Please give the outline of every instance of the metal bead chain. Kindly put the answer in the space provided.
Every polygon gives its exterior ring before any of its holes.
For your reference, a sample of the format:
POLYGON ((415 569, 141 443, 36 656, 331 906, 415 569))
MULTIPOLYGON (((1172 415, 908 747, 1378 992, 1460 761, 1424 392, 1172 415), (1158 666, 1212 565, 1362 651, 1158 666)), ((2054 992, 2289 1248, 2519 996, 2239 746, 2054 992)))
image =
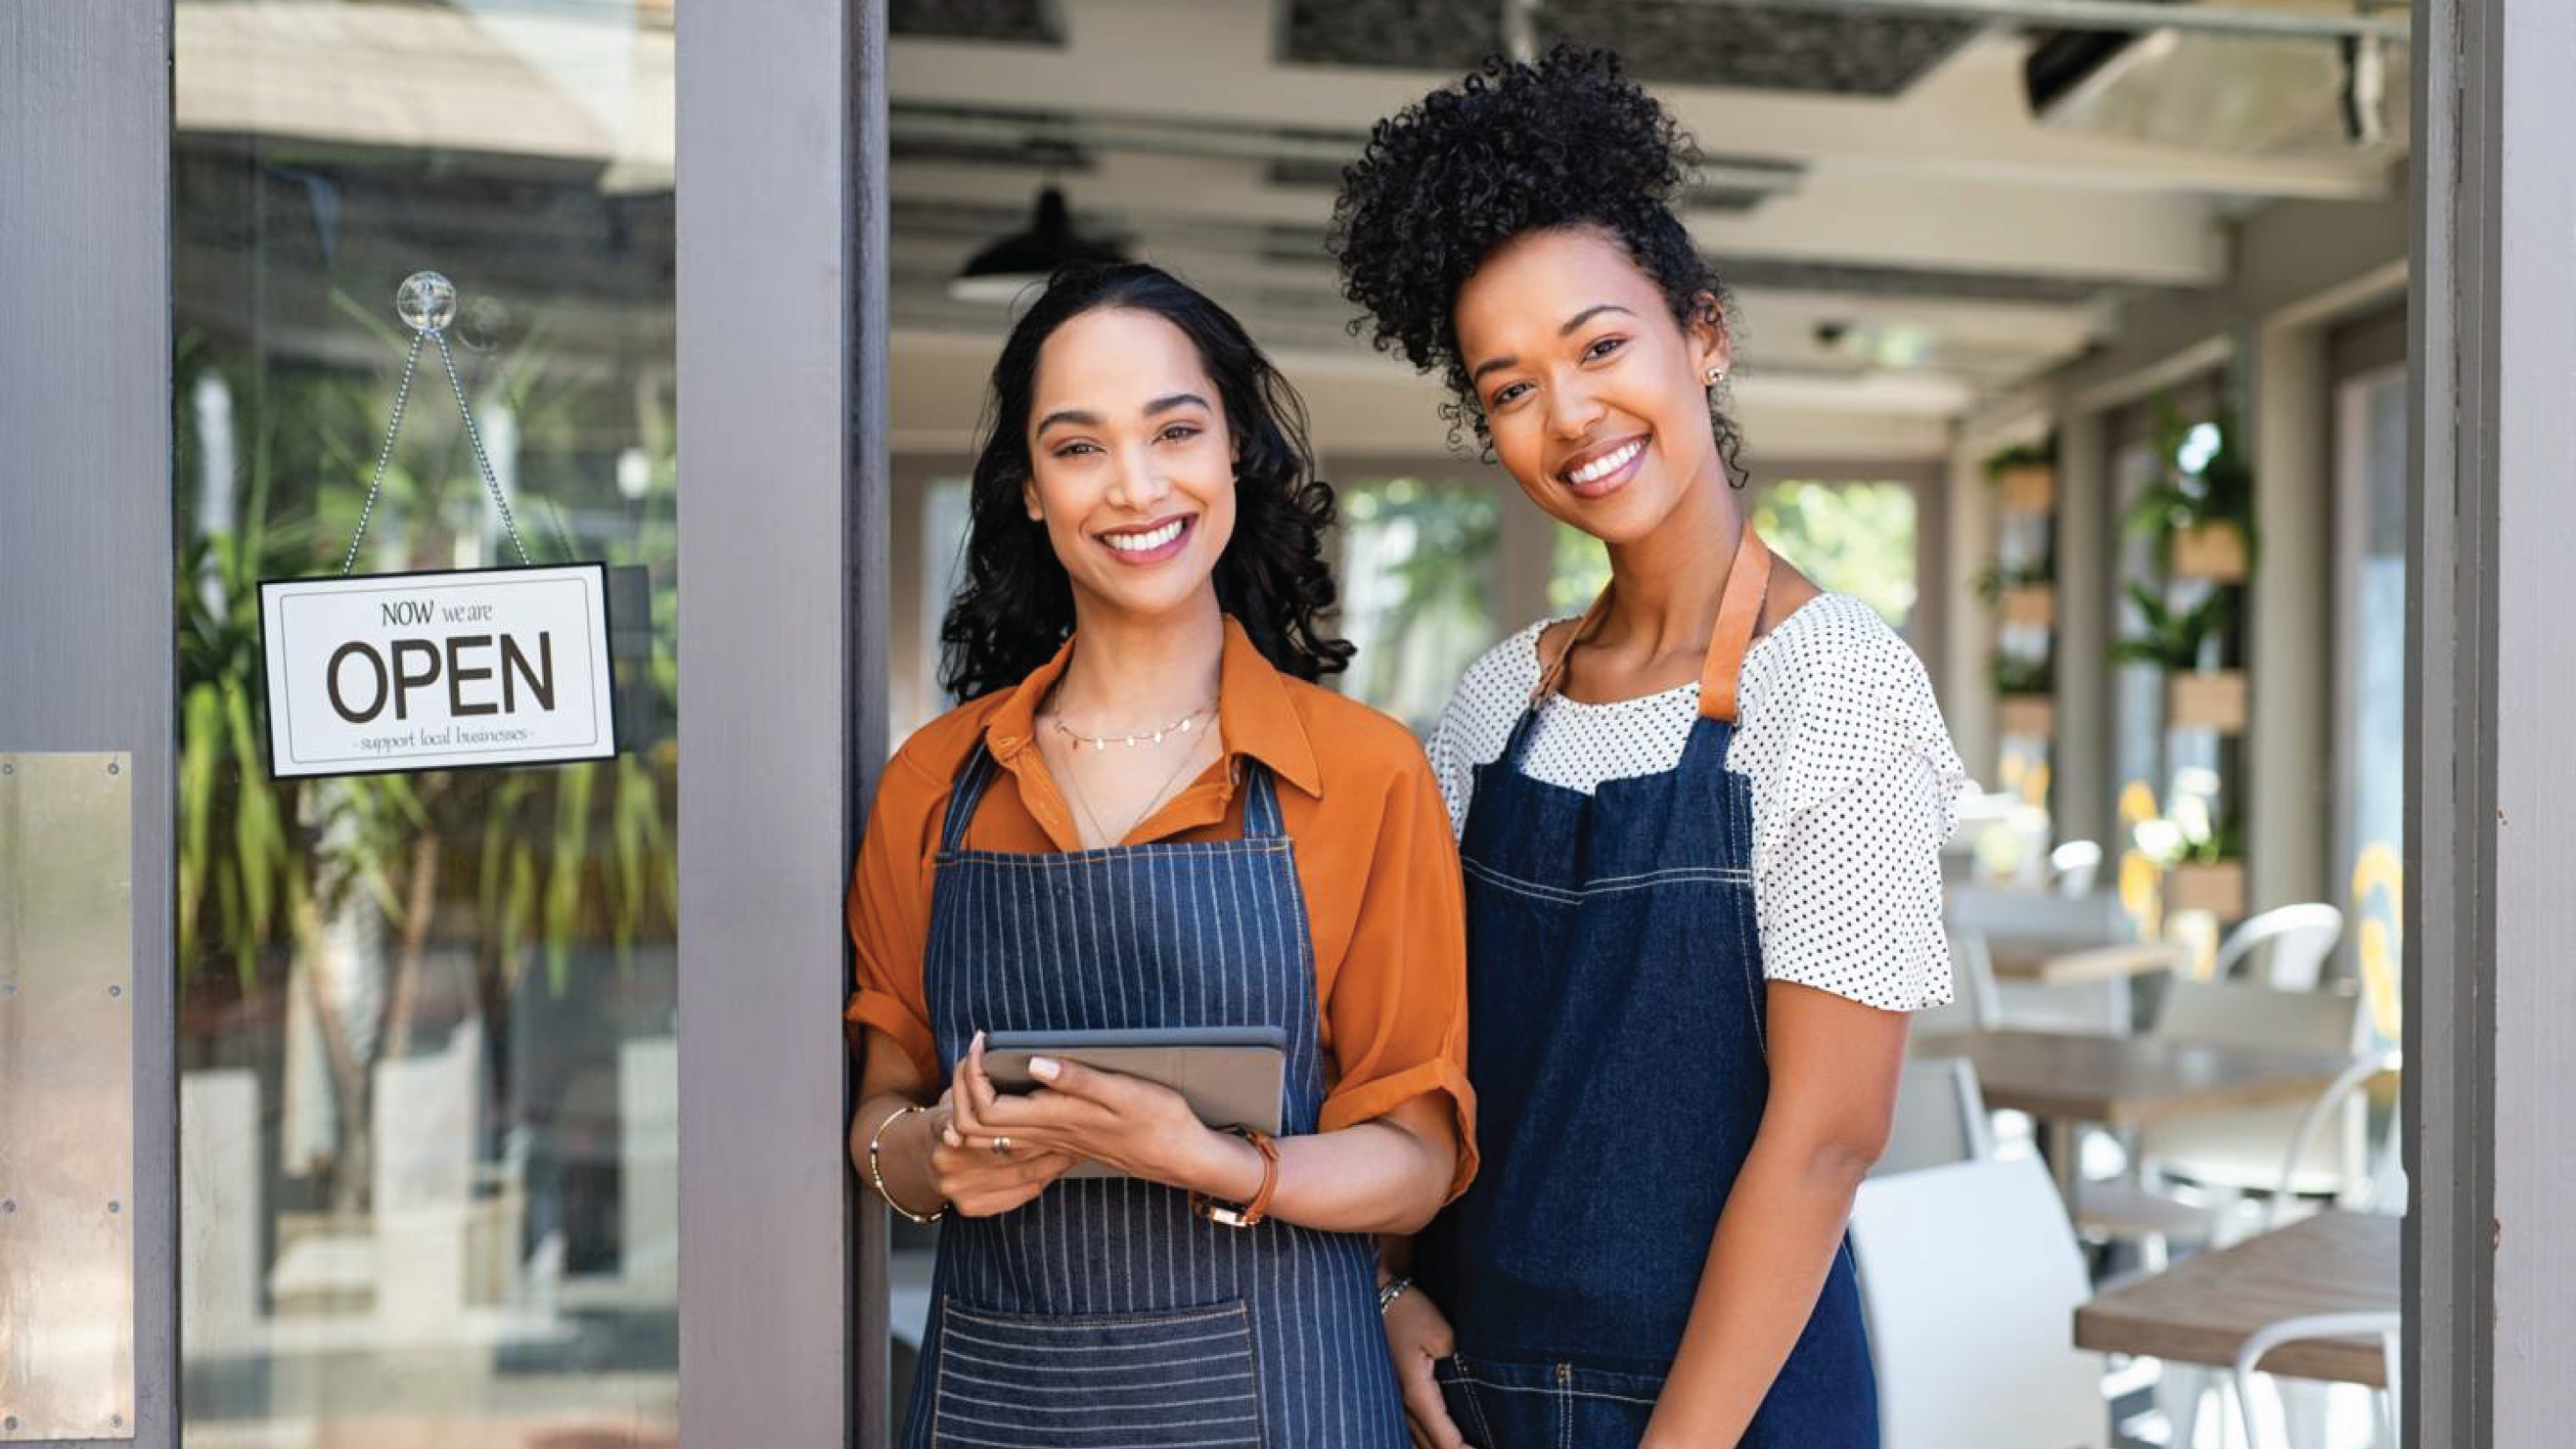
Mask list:
POLYGON ((349 544, 342 570, 343 578, 351 574, 380 493, 382 482, 402 420, 425 334, 415 333, 390 416, 384 442, 375 465, 370 485, 355 532, 349 544))
POLYGON ((436 340, 461 414, 472 451, 512 544, 524 565, 533 563, 516 528, 511 509, 483 447, 453 358, 442 329, 432 328, 425 334, 436 340))

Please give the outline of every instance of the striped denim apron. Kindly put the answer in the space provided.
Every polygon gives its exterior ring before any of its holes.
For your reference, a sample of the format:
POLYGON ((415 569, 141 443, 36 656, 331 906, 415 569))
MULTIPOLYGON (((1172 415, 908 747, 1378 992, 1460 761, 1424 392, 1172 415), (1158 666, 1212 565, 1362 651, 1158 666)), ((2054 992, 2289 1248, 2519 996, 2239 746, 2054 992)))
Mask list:
MULTIPOLYGON (((982 1446, 1266 1445, 1278 1449, 1405 1449, 1409 1443, 1375 1305, 1373 1239, 1266 1220, 1241 1231, 1196 1218, 1182 1190, 1124 1178, 1064 1179, 1011 1213, 943 1222, 928 1321, 904 1439, 907 1449, 982 1446)), ((924 964, 925 991, 943 1074, 952 1073, 976 1031, 1277 1025, 1289 1042, 1282 1135, 1314 1133, 1324 1095, 1315 975, 1305 907, 1271 772, 1256 762, 1245 765, 1242 839, 1030 854, 966 850, 967 826, 998 767, 980 746, 959 774, 944 821, 924 964)))

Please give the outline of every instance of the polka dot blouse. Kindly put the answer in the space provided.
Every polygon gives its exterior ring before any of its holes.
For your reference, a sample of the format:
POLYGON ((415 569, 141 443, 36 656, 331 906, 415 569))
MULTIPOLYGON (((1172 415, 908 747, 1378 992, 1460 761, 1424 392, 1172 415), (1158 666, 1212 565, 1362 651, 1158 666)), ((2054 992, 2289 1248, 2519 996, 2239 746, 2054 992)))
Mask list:
MULTIPOLYGON (((1954 990, 1943 924, 1940 851, 1953 823, 1954 799, 1967 780, 1920 662, 1902 639, 1859 598, 1827 593, 1802 606, 1749 649, 1739 679, 1739 723, 1726 764, 1751 780, 1756 911, 1767 978, 1810 985, 1880 1009, 1907 1011, 1948 1003, 1954 990)), ((1538 780, 1590 794, 1601 782, 1676 768, 1698 713, 1699 689, 1695 682, 1652 695, 1604 704, 1555 698, 1533 732, 1522 767, 1538 780)), ((1500 643, 1470 667, 1445 710, 1428 750, 1456 829, 1463 830, 1477 766, 1498 759, 1539 675, 1536 642, 1545 620, 1500 643)))

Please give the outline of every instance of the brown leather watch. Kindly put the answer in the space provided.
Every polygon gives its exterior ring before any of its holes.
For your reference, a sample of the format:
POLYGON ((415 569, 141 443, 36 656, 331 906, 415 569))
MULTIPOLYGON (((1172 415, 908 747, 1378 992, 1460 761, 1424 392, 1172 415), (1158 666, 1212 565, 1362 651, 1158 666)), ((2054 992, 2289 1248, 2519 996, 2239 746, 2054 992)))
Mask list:
POLYGON ((1226 1226, 1241 1229, 1253 1227, 1265 1218, 1278 1182, 1280 1159, 1276 1144, 1269 1135, 1253 1128, 1239 1126, 1224 1129, 1249 1141, 1264 1159, 1264 1175, 1260 1188, 1249 1203, 1240 1205, 1224 1203, 1194 1190, 1189 1197, 1191 1210, 1199 1217, 1226 1226))

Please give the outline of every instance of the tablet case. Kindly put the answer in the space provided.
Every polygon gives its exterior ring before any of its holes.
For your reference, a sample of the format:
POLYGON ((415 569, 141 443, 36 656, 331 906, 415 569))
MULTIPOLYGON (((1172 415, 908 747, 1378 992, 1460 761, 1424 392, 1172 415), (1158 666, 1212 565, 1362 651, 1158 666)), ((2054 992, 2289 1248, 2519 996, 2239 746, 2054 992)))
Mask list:
MULTIPOLYGON (((1142 1078, 1178 1090, 1202 1122, 1214 1127, 1248 1126, 1274 1136, 1280 1131, 1285 1075, 1285 1032, 1277 1027, 1228 1027, 1046 1032, 992 1032, 987 1035, 984 1061, 987 1075, 1001 1091, 1025 1091, 1042 1085, 1027 1072, 1028 1059, 1041 1054, 1142 1078)), ((1086 1159, 1064 1174, 1070 1178, 1121 1176, 1116 1170, 1086 1159)))

